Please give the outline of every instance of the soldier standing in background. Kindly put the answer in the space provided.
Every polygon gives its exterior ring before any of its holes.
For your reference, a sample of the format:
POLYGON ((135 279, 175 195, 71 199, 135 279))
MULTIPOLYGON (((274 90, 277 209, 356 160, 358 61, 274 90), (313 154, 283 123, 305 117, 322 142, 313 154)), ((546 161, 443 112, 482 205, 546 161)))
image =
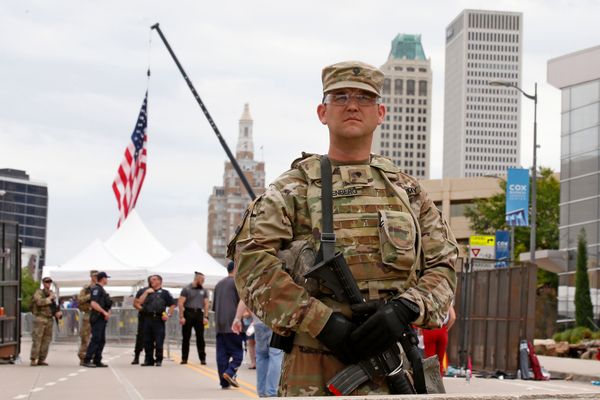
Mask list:
POLYGON ((97 282, 97 278, 98 270, 91 270, 90 275, 91 281, 80 290, 77 300, 78 300, 78 308, 81 312, 80 316, 81 320, 80 331, 80 345, 78 355, 80 361, 80 365, 83 365, 84 360, 91 334, 90 316, 91 310, 91 289, 97 282))
POLYGON ((106 339, 105 332, 108 321, 110 317, 110 310, 112 306, 112 300, 109 295, 104 289, 108 282, 109 276, 104 272, 97 273, 97 284, 91 288, 91 309, 90 322, 92 335, 84 360, 83 366, 91 368, 108 366, 102 362, 102 354, 106 339))
POLYGON ((186 286, 182 289, 178 301, 179 321, 182 326, 182 357, 181 364, 186 364, 188 359, 192 327, 196 335, 196 345, 199 358, 202 365, 206 365, 206 357, 204 335, 204 325, 208 323, 208 310, 209 304, 208 293, 203 287, 205 276, 200 272, 196 271, 193 282, 186 286))
MULTIPOLYGON (((385 119, 386 110, 380 99, 385 75, 375 67, 358 61, 348 61, 325 67, 322 72, 323 99, 317 108, 318 119, 329 129, 328 161, 324 156, 304 154, 259 197, 249 207, 239 228, 228 249, 228 258, 234 258, 237 266, 235 282, 242 299, 260 319, 269 325, 275 333, 286 336, 295 334, 291 352, 285 356, 279 391, 279 396, 327 396, 326 382, 348 365, 392 347, 414 325, 429 328, 441 326, 450 305, 456 285, 455 262, 459 251, 454 236, 438 210, 416 179, 402 172, 389 159, 370 153, 374 131, 385 119), (334 242, 336 252, 341 253, 363 296, 376 309, 359 328, 353 323, 350 304, 340 302, 320 285, 308 285, 301 272, 286 271, 277 253, 301 241, 310 249, 317 250, 323 241, 334 242), (333 234, 321 238, 323 216, 321 199, 332 197, 333 227, 333 234), (332 171, 332 193, 322 193, 321 161, 332 171)), ((352 395, 385 394, 390 393, 385 377, 380 376, 359 386, 352 395)))
POLYGON ((57 297, 50 288, 53 280, 49 277, 42 278, 43 288, 35 290, 32 300, 32 313, 35 318, 32 333, 32 344, 30 356, 31 366, 48 366, 46 361, 50 343, 52 339, 53 322, 53 318, 61 319, 62 315, 56 303, 57 297))

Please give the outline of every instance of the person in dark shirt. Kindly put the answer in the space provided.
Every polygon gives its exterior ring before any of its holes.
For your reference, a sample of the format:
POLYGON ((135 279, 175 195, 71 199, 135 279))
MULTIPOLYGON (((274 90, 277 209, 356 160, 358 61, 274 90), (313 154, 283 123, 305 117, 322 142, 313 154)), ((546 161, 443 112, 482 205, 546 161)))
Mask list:
POLYGON ((138 323, 137 328, 135 345, 134 352, 134 359, 130 364, 135 365, 139 364, 139 357, 141 352, 144 348, 144 337, 143 333, 144 323, 144 316, 142 312, 142 306, 139 300, 141 296, 150 286, 150 275, 147 280, 148 280, 148 287, 143 287, 136 292, 134 302, 133 304, 134 308, 138 310, 138 323))
POLYGON ((92 336, 83 361, 83 366, 92 368, 97 367, 108 367, 102 361, 102 353, 105 343, 105 332, 107 323, 110 317, 110 310, 112 306, 112 300, 103 287, 107 285, 109 276, 104 272, 97 273, 97 284, 91 288, 91 313, 90 317, 91 331, 92 336))
POLYGON ((182 357, 181 364, 186 364, 188 359, 192 327, 195 331, 196 337, 196 345, 200 361, 202 365, 206 365, 206 358, 204 336, 204 325, 208 323, 208 310, 209 304, 208 293, 203 287, 205 276, 200 272, 195 272, 194 281, 182 289, 178 300, 179 316, 179 321, 182 326, 182 357))
POLYGON ((169 291, 162 288, 162 276, 153 274, 150 278, 150 287, 143 292, 139 299, 144 317, 144 342, 145 360, 142 366, 161 366, 163 358, 163 345, 165 337, 165 323, 172 314, 175 306, 175 302, 169 291))
POLYGON ((235 387, 239 387, 236 377, 237 371, 243 360, 243 339, 241 334, 232 332, 232 324, 241 322, 236 317, 237 310, 240 305, 240 299, 234 281, 234 264, 232 260, 227 266, 228 276, 217 283, 214 292, 213 310, 215 314, 216 344, 216 358, 220 384, 223 389, 227 389, 231 386, 235 387))

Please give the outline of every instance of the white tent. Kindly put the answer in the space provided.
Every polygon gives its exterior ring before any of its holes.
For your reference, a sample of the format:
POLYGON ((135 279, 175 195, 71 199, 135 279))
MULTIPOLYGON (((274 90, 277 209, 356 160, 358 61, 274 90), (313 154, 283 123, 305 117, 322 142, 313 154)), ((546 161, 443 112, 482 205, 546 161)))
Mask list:
POLYGON ((89 270, 94 269, 106 272, 111 277, 110 282, 113 285, 122 285, 131 286, 136 285, 145 278, 146 271, 142 268, 138 268, 127 265, 115 257, 105 246, 100 240, 96 239, 79 253, 60 267, 45 267, 43 272, 51 276, 60 286, 81 286, 90 281, 89 270))
POLYGON ((119 229, 114 232, 109 239, 105 241, 106 249, 126 265, 138 268, 150 268, 160 264, 172 255, 149 231, 134 208, 130 213, 119 229))
POLYGON ((176 253, 159 265, 150 269, 151 273, 156 273, 161 275, 163 279, 163 285, 169 287, 182 287, 192 282, 195 270, 201 272, 205 275, 205 280, 204 287, 211 289, 223 278, 227 275, 227 270, 204 250, 199 245, 196 241, 192 241, 185 247, 176 253))

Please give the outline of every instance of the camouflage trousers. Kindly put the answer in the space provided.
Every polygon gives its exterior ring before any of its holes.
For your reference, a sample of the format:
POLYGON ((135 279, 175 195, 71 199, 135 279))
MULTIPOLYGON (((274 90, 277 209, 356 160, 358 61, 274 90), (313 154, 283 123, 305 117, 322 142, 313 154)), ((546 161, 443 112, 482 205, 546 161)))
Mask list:
POLYGON ((34 321, 32 335, 32 344, 30 356, 31 360, 43 361, 46 359, 48 352, 50 343, 52 339, 53 319, 52 317, 40 316, 36 316, 34 321))
MULTIPOLYGON (((343 370, 346 366, 337 360, 331 353, 302 346, 294 345, 291 353, 285 354, 282 371, 278 396, 284 397, 293 396, 327 396, 332 394, 326 389, 326 382, 338 373, 343 370)), ((389 394, 389 390, 383 377, 373 382, 368 382, 358 387, 351 395, 374 395, 389 394)))
POLYGON ((84 312, 80 314, 82 318, 80 328, 80 344, 78 352, 78 356, 81 362, 85 357, 90 340, 91 335, 90 312, 84 312))

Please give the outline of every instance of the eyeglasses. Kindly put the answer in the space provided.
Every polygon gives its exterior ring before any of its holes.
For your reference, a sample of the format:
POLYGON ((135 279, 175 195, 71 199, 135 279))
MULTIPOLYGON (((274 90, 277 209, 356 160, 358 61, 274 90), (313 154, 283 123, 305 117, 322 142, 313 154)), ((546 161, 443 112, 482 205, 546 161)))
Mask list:
POLYGON ((323 101, 324 104, 330 104, 338 106, 344 106, 348 104, 353 97, 360 106, 370 106, 381 103, 381 98, 376 96, 371 95, 362 93, 356 93, 352 94, 343 92, 341 93, 334 93, 326 95, 323 101))

